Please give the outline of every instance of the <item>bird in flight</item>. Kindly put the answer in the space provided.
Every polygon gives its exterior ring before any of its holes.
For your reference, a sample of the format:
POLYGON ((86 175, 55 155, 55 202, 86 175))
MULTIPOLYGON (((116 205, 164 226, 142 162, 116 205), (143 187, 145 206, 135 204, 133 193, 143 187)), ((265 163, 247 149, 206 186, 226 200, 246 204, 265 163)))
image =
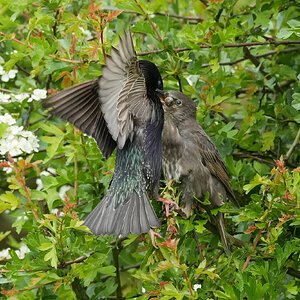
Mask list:
POLYGON ((157 199, 159 181, 161 173, 161 159, 162 155, 161 136, 164 119, 162 104, 155 89, 163 89, 163 83, 158 68, 151 62, 144 60, 138 60, 134 48, 131 34, 128 30, 119 41, 119 49, 111 48, 111 55, 106 57, 106 65, 102 67, 102 76, 62 91, 44 101, 43 106, 49 109, 51 114, 69 122, 79 128, 82 132, 94 137, 104 157, 108 158, 116 147, 116 161, 114 174, 107 193, 99 203, 86 218, 84 223, 94 235, 105 235, 126 236, 130 234, 138 234, 149 231, 153 233, 152 228, 159 227, 159 221, 150 202, 149 194, 157 199))

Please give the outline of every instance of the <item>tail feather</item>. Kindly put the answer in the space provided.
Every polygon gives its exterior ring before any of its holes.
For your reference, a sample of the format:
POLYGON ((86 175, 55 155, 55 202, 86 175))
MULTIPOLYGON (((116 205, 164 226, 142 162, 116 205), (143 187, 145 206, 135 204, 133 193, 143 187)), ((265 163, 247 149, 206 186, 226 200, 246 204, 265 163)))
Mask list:
POLYGON ((217 216, 211 215, 211 219, 214 225, 217 227, 225 253, 228 255, 230 255, 230 247, 228 241, 226 237, 226 232, 224 220, 224 214, 220 212, 216 215, 217 216))
POLYGON ((109 197, 109 194, 105 196, 89 215, 87 217, 84 224, 88 227, 94 235, 104 235, 127 236, 131 233, 136 234, 147 232, 151 229, 159 226, 159 221, 150 203, 150 202, 147 192, 139 196, 137 192, 134 191, 124 203, 120 203, 116 208, 115 205, 114 197, 109 197))

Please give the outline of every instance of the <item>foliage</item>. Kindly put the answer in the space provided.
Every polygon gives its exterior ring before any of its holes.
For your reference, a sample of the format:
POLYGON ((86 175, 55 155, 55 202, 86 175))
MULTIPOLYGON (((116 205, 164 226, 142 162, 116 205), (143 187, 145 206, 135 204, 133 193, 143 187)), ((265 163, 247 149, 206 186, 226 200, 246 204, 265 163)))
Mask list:
MULTIPOLYGON (((254 1, 239 0, 167 1, 107 0, 101 1, 61 1, 0 0, 0 46, 1 52, 0 79, 0 195, 1 229, 0 275, 1 299, 118 299, 122 297, 140 299, 296 299, 300 295, 299 278, 299 224, 300 175, 299 162, 300 116, 299 57, 299 11, 294 1, 278 0, 254 1), (158 249, 153 248, 148 234, 121 239, 90 236, 82 221, 105 194, 114 169, 114 157, 104 160, 94 140, 84 135, 71 125, 49 116, 41 107, 41 99, 59 90, 101 75, 101 67, 112 46, 117 46, 119 35, 129 27, 133 33, 135 48, 139 55, 157 64, 164 78, 165 89, 180 90, 198 101, 197 119, 217 145, 226 163, 236 195, 242 207, 238 209, 229 203, 220 208, 226 215, 227 230, 231 234, 232 254, 227 257, 223 252, 219 238, 208 225, 208 216, 200 207, 196 206, 191 217, 188 221, 175 214, 167 219, 161 211, 161 203, 152 201, 162 223, 158 231, 162 237, 157 239, 158 249), (38 137, 39 145, 33 144, 38 137)), ((181 192, 177 185, 161 182, 163 197, 179 201, 181 192)))

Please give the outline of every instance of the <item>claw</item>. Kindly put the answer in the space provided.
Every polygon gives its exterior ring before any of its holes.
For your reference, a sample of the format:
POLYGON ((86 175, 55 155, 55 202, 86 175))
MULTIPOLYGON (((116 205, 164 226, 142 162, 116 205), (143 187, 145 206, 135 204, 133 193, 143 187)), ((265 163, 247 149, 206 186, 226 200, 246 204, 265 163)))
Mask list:
POLYGON ((170 213, 170 205, 172 205, 176 208, 174 209, 177 210, 180 208, 176 202, 169 199, 168 199, 161 197, 157 200, 163 202, 164 206, 165 206, 166 216, 167 217, 169 217, 170 213))
POLYGON ((151 229, 150 228, 149 233, 152 243, 152 245, 157 249, 158 249, 155 239, 155 237, 162 238, 162 237, 159 233, 155 232, 151 229))

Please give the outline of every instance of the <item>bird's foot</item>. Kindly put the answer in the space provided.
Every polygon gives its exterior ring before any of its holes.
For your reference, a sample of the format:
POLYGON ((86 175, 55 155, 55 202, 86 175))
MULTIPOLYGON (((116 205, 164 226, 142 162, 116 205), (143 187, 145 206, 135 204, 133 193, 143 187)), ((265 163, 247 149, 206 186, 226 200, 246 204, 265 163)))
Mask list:
POLYGON ((152 244, 156 249, 158 248, 155 240, 156 237, 161 238, 163 237, 159 234, 160 233, 155 232, 151 229, 150 228, 149 233, 151 240, 152 244))
POLYGON ((163 203, 165 207, 166 218, 167 217, 169 217, 170 213, 170 205, 171 207, 171 212, 172 210, 176 210, 180 209, 179 205, 174 201, 166 198, 161 197, 157 200, 162 202, 163 202, 163 203))

